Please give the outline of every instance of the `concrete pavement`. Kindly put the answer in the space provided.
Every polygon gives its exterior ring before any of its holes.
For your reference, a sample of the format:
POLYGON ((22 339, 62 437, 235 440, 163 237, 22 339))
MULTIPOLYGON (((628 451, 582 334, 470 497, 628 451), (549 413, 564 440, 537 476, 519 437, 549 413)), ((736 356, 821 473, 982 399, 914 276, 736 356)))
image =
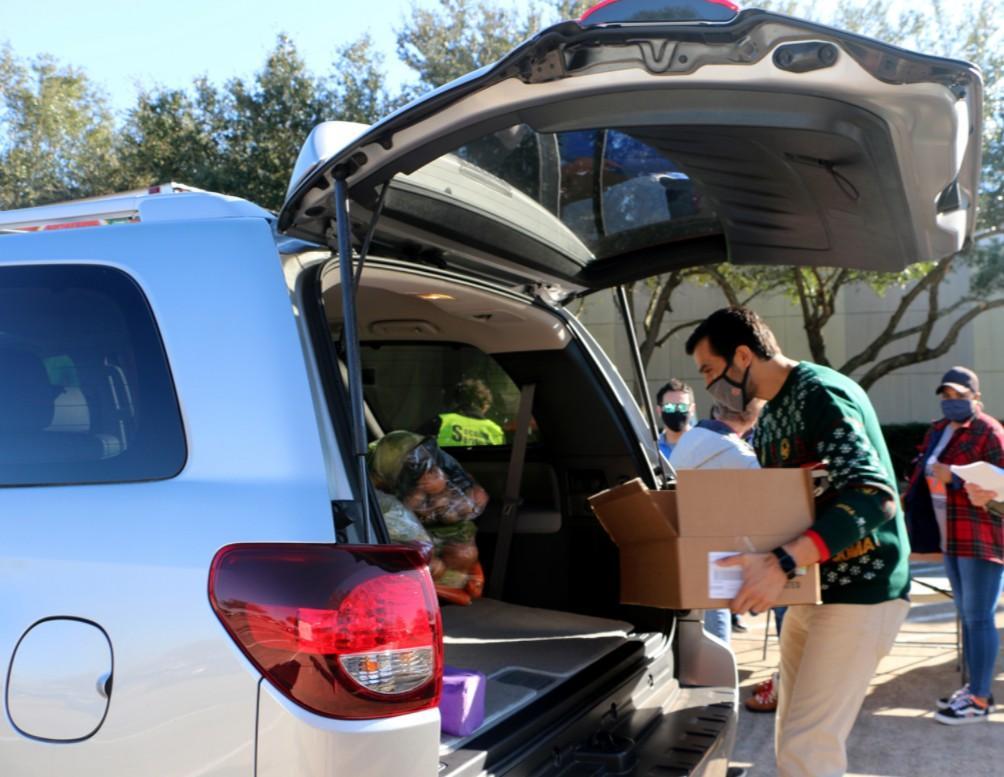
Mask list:
MULTIPOLYGON (((892 653, 880 664, 848 744, 849 775, 896 777, 1004 776, 1004 708, 1000 707, 988 722, 963 726, 945 726, 933 720, 934 702, 938 697, 949 693, 961 685, 956 660, 954 603, 917 585, 910 614, 898 637, 892 653)), ((733 645, 739 665, 742 700, 749 696, 754 685, 767 677, 777 666, 777 641, 772 620, 766 659, 762 657, 766 616, 743 617, 749 633, 733 635, 733 645)), ((775 774, 773 751, 774 714, 754 714, 742 709, 733 764, 749 767, 749 777, 766 777, 775 774)), ((998 658, 994 689, 999 702, 1004 702, 1004 651, 998 658)), ((939 572, 936 566, 928 565, 914 570, 936 583, 939 572)), ((1004 645, 1004 606, 998 609, 997 623, 1004 645)))

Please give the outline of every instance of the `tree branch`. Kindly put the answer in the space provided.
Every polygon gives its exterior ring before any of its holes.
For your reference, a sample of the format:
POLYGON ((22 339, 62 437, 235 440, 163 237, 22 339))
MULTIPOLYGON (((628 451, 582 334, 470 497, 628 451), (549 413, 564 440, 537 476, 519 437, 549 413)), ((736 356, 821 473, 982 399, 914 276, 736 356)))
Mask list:
POLYGON ((681 330, 696 326, 701 323, 704 319, 696 319, 691 321, 686 322, 676 325, 670 329, 661 337, 655 342, 656 348, 661 347, 668 339, 681 330))
POLYGON ((850 271, 845 268, 835 274, 830 285, 830 294, 831 298, 835 299, 838 292, 846 283, 850 275, 850 271))
POLYGON ((759 288, 753 292, 741 302, 741 306, 746 307, 755 299, 759 296, 773 292, 784 287, 784 282, 780 280, 759 288))
MULTIPOLYGON (((923 331, 927 324, 926 319, 923 324, 918 325, 894 333, 889 339, 886 344, 915 335, 919 334, 923 331)), ((964 305, 970 303, 972 299, 961 299, 938 312, 939 320, 949 315, 957 310, 964 305)))
POLYGON ((659 279, 662 284, 657 294, 653 294, 643 322, 643 336, 640 349, 643 365, 647 365, 658 346, 658 337, 665 314, 671 310, 671 299, 673 292, 683 283, 684 275, 677 270, 659 279))
MULTIPOLYGON (((905 294, 901 297, 896 309, 890 317, 883 331, 876 336, 869 345, 853 357, 847 360, 839 371, 849 376, 860 367, 875 360, 886 345, 896 339, 896 331, 905 314, 923 291, 929 287, 937 271, 933 270, 922 278, 905 294)), ((946 274, 954 258, 950 257, 940 261, 936 269, 939 273, 946 274)))
POLYGON ((735 307, 740 306, 739 298, 735 289, 718 267, 714 266, 704 271, 717 283, 727 300, 730 306, 735 307))
POLYGON ((822 335, 822 318, 818 312, 820 301, 818 296, 819 290, 822 286, 822 280, 816 267, 811 269, 815 276, 818 285, 815 294, 807 287, 804 276, 800 268, 793 268, 796 287, 803 314, 803 325, 813 359, 817 363, 825 366, 829 366, 824 339, 822 335), (813 307, 813 297, 815 297, 815 307, 813 307))
POLYGON ((978 302, 964 314, 955 320, 939 344, 935 348, 918 349, 893 356, 875 364, 859 381, 860 385, 867 390, 880 378, 897 369, 914 364, 920 363, 941 357, 955 344, 962 329, 976 317, 992 309, 1004 307, 1004 298, 991 301, 978 302))
POLYGON ((920 336, 918 342, 918 350, 927 350, 932 332, 935 324, 939 317, 939 310, 940 286, 943 275, 928 288, 928 303, 926 320, 922 326, 920 336))
POLYGON ((813 266, 809 268, 816 282, 816 288, 813 295, 816 300, 816 305, 817 309, 825 307, 826 289, 826 284, 821 272, 818 267, 813 266))
POLYGON ((808 323, 813 317, 807 297, 807 291, 805 285, 805 281, 800 269, 796 267, 791 269, 795 280, 795 284, 799 300, 802 310, 804 321, 808 327, 808 323))
MULTIPOLYGON (((679 271, 675 271, 659 278, 658 292, 651 295, 643 321, 646 333, 652 328, 653 323, 658 324, 657 318, 667 310, 671 310, 670 299, 673 292, 682 282, 679 271)), ((656 332, 659 326, 655 326, 656 332)))

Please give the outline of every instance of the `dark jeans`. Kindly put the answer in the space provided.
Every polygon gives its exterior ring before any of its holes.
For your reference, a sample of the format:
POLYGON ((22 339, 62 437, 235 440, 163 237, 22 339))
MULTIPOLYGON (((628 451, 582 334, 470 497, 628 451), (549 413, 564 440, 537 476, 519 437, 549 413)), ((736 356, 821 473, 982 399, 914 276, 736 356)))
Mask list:
POLYGON ((778 607, 772 609, 775 617, 777 636, 780 637, 782 623, 788 607, 778 607))
POLYGON ((996 658, 999 650, 999 637, 994 621, 996 608, 1004 583, 1004 566, 985 560, 967 557, 952 556, 946 554, 944 558, 946 571, 953 591, 956 607, 961 617, 963 629, 964 656, 970 679, 969 685, 973 695, 985 698, 989 696, 996 658))

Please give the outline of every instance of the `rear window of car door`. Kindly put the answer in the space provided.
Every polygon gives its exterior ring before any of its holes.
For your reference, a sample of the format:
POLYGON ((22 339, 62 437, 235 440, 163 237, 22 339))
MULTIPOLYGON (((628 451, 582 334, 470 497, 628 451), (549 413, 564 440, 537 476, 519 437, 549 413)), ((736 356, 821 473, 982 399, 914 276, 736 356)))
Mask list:
POLYGON ((47 485, 145 481, 173 477, 183 468, 187 453, 179 406, 163 346, 150 306, 137 284, 122 271, 101 265, 57 265, 0 267, 0 486, 47 485))

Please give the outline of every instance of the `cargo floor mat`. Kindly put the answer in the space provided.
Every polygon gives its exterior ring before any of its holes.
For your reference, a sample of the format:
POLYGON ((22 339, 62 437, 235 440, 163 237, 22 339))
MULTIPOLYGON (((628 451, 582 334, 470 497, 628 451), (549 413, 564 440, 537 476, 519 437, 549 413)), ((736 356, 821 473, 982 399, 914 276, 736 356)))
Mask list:
MULTIPOLYGON (((443 606, 445 661, 448 666, 481 672, 487 675, 485 720, 479 732, 509 716, 555 686, 608 654, 626 641, 633 626, 627 622, 515 605, 489 599, 480 599, 468 607, 443 606)), ((442 735, 441 752, 451 752, 469 739, 442 735)))

